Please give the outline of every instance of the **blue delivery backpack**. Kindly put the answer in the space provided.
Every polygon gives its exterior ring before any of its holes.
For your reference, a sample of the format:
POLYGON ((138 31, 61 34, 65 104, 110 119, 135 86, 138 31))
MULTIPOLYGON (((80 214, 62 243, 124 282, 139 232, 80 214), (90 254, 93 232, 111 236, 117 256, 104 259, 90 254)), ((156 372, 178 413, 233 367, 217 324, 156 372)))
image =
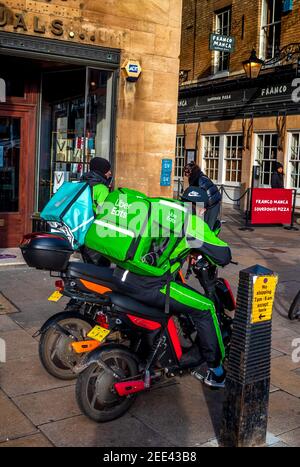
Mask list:
POLYGON ((67 236, 73 248, 77 249, 84 244, 85 236, 90 226, 94 222, 94 217, 92 193, 92 187, 86 182, 65 182, 53 196, 42 211, 40 216, 43 220, 47 221, 51 228, 51 232, 60 232, 67 236))

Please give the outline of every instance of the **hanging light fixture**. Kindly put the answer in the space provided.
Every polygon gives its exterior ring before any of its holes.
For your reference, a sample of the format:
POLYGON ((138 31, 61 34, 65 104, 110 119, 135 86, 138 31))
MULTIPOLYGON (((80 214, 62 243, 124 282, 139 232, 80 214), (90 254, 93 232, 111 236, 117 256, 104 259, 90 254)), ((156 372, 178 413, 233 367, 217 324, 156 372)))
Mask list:
POLYGON ((264 63, 264 61, 258 58, 255 49, 252 49, 251 55, 250 55, 249 59, 243 62, 243 66, 246 74, 249 79, 254 79, 258 77, 262 67, 264 63))

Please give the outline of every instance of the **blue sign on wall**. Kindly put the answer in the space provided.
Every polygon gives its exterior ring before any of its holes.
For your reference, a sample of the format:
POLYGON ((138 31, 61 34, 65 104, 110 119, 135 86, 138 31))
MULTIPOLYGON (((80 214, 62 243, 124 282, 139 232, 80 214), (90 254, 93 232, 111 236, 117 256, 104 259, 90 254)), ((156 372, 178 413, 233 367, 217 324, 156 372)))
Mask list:
POLYGON ((172 159, 164 159, 162 160, 161 177, 160 182, 160 186, 171 186, 171 181, 172 167, 172 163, 173 163, 172 159))
POLYGON ((288 13, 292 11, 293 9, 293 0, 283 0, 283 2, 282 9, 283 13, 288 13))

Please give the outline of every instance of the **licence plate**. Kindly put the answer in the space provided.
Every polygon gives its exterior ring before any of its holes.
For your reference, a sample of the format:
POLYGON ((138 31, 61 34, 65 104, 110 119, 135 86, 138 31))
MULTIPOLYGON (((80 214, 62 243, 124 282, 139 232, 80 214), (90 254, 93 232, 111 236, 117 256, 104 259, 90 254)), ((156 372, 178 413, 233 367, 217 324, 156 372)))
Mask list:
POLYGON ((52 293, 48 299, 48 301, 57 302, 61 299, 63 295, 58 291, 56 291, 52 293))
POLYGON ((89 337, 98 341, 98 342, 102 342, 107 336, 110 332, 111 331, 98 325, 97 325, 86 335, 89 337))

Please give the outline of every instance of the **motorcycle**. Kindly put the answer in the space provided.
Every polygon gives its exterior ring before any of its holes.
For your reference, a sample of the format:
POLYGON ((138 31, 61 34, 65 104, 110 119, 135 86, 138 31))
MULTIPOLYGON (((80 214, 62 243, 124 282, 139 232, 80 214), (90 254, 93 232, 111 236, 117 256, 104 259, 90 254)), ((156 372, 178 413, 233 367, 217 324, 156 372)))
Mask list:
MULTIPOLYGON (((108 326, 105 330, 98 327, 90 333, 102 345, 86 355, 73 369, 78 375, 76 386, 76 398, 81 411, 91 419, 97 422, 106 422, 122 416, 133 404, 137 395, 144 391, 168 384, 168 378, 185 375, 203 363, 197 342, 197 333, 193 322, 188 314, 166 314, 163 310, 148 306, 118 292, 111 292, 109 296, 110 305, 106 312, 108 326), (123 343, 112 343, 108 341, 109 334, 117 331, 123 339, 123 343)), ((235 309, 235 301, 228 281, 218 278, 217 269, 206 257, 197 257, 191 268, 207 296, 213 300, 219 321, 227 358, 229 351, 233 320, 227 313, 235 309)))
MULTIPOLYGON (((115 289, 113 282, 113 270, 109 268, 96 266, 92 264, 69 261, 73 250, 67 239, 62 235, 55 235, 47 233, 33 233, 25 236, 20 246, 24 258, 29 266, 50 271, 50 275, 56 278, 55 284, 56 290, 48 299, 57 302, 64 296, 77 301, 77 311, 63 311, 54 315, 48 319, 33 337, 39 337, 39 355, 41 363, 48 373, 60 379, 67 380, 75 379, 76 375, 73 371, 73 367, 78 364, 85 354, 101 345, 97 341, 88 337, 89 333, 98 323, 103 327, 107 326, 105 311, 109 302, 107 295, 115 289)), ((115 336, 111 335, 110 340, 115 336)))

